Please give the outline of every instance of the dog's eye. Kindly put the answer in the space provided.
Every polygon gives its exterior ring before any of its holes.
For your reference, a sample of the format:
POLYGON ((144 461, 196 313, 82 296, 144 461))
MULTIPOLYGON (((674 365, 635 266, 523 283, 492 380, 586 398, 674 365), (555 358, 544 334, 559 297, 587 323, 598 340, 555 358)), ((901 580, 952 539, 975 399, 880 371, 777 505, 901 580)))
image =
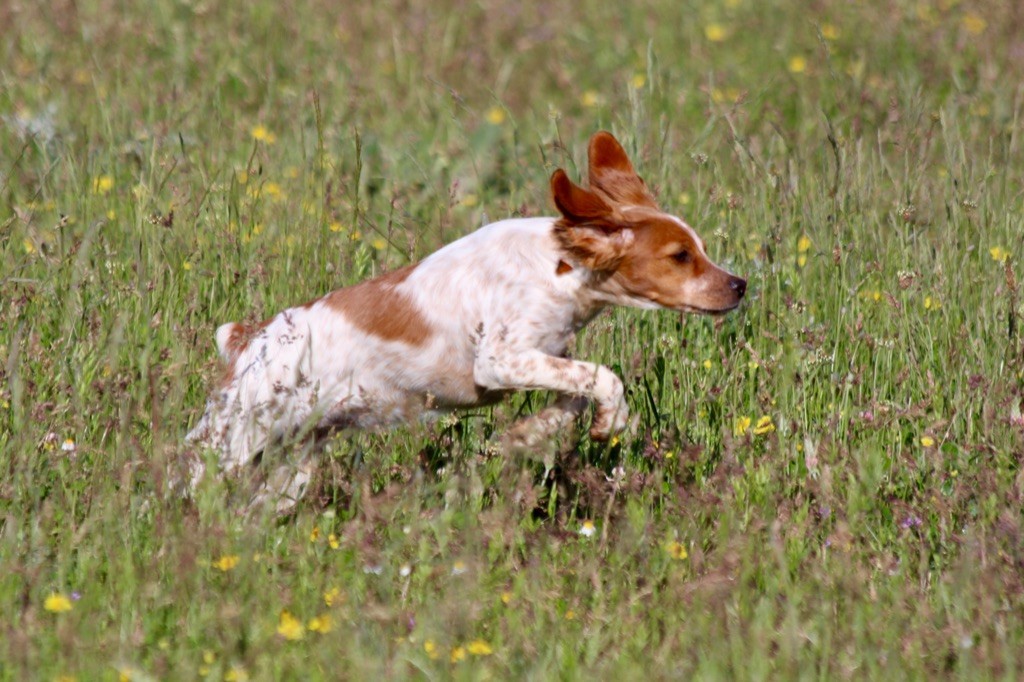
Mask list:
POLYGON ((680 264, 685 264, 691 261, 691 255, 689 251, 685 249, 678 252, 671 257, 680 264))

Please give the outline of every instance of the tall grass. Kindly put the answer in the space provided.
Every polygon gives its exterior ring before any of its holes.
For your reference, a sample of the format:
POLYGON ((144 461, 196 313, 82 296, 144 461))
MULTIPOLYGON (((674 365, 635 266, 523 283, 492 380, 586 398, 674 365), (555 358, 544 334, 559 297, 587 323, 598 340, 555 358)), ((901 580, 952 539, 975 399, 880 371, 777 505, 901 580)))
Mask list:
POLYGON ((1024 647, 1022 341, 1017 277, 1024 233, 1020 11, 1011 3, 925 1, 875 8, 846 3, 608 3, 380 2, 344 7, 316 0, 288 4, 164 2, 145 7, 92 0, 76 3, 0 4, 0 261, 0 678, 230 679, 412 677, 790 678, 1019 677, 1024 647), (741 310, 720 320, 623 310, 600 316, 578 340, 577 356, 609 364, 625 379, 638 428, 605 446, 581 436, 576 446, 514 461, 495 457, 489 443, 520 414, 540 408, 547 396, 518 396, 504 405, 394 432, 342 434, 330 444, 310 495, 292 520, 241 518, 228 486, 209 482, 191 502, 167 494, 166 478, 217 374, 212 331, 226 320, 252 320, 418 258, 490 220, 551 213, 546 180, 556 166, 583 174, 586 139, 600 127, 616 132, 666 209, 685 217, 707 239, 712 256, 751 282, 741 310))

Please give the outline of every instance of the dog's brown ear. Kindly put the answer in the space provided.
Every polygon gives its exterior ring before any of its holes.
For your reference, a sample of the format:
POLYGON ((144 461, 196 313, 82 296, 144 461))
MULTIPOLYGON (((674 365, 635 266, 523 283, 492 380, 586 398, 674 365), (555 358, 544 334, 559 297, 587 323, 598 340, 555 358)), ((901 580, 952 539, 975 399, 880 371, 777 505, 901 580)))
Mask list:
POLYGON ((657 208, 657 203, 644 182, 637 174, 624 149, 610 132, 600 131, 591 138, 589 146, 589 179, 591 188, 605 195, 614 202, 630 205, 645 206, 657 208))
POLYGON ((562 170, 558 169, 551 177, 551 187, 555 203, 563 217, 555 225, 554 235, 565 252, 572 260, 591 270, 600 271, 614 270, 626 254, 634 239, 633 231, 623 227, 613 208, 599 195, 575 185, 562 170))
POLYGON ((580 187, 573 183, 562 169, 558 169, 553 174, 550 181, 552 194, 556 206, 566 221, 578 224, 609 220, 613 209, 606 201, 596 194, 580 187))

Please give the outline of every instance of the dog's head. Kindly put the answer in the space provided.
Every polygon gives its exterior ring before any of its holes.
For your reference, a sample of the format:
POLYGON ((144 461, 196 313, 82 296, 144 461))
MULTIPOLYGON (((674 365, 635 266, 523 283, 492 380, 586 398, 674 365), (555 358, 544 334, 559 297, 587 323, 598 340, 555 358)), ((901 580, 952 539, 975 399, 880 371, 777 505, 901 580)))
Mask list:
POLYGON ((555 235, 570 260, 600 275, 600 287, 615 303, 640 307, 658 307, 681 311, 721 314, 737 307, 746 290, 746 281, 717 266, 707 256, 704 243, 692 228, 681 219, 661 211, 645 183, 636 173, 622 146, 610 133, 601 131, 592 136, 589 147, 589 190, 578 186, 560 168, 551 177, 551 187, 555 203, 562 216, 555 224, 555 235))

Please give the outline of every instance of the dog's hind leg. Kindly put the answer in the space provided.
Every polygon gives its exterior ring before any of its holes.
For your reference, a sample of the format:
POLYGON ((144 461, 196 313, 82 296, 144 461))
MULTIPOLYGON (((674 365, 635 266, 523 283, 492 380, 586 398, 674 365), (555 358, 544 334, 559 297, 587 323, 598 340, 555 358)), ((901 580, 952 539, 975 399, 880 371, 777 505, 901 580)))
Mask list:
POLYGON ((267 505, 273 505, 273 513, 279 516, 291 513, 304 495, 312 478, 315 464, 315 457, 312 444, 308 443, 303 445, 296 454, 294 461, 285 462, 274 467, 260 485, 247 506, 247 511, 251 513, 267 505))
POLYGON ((589 402, 586 398, 563 394, 558 397, 556 402, 537 413, 519 420, 500 438, 500 448, 507 453, 532 450, 540 444, 565 433, 585 411, 589 402))

